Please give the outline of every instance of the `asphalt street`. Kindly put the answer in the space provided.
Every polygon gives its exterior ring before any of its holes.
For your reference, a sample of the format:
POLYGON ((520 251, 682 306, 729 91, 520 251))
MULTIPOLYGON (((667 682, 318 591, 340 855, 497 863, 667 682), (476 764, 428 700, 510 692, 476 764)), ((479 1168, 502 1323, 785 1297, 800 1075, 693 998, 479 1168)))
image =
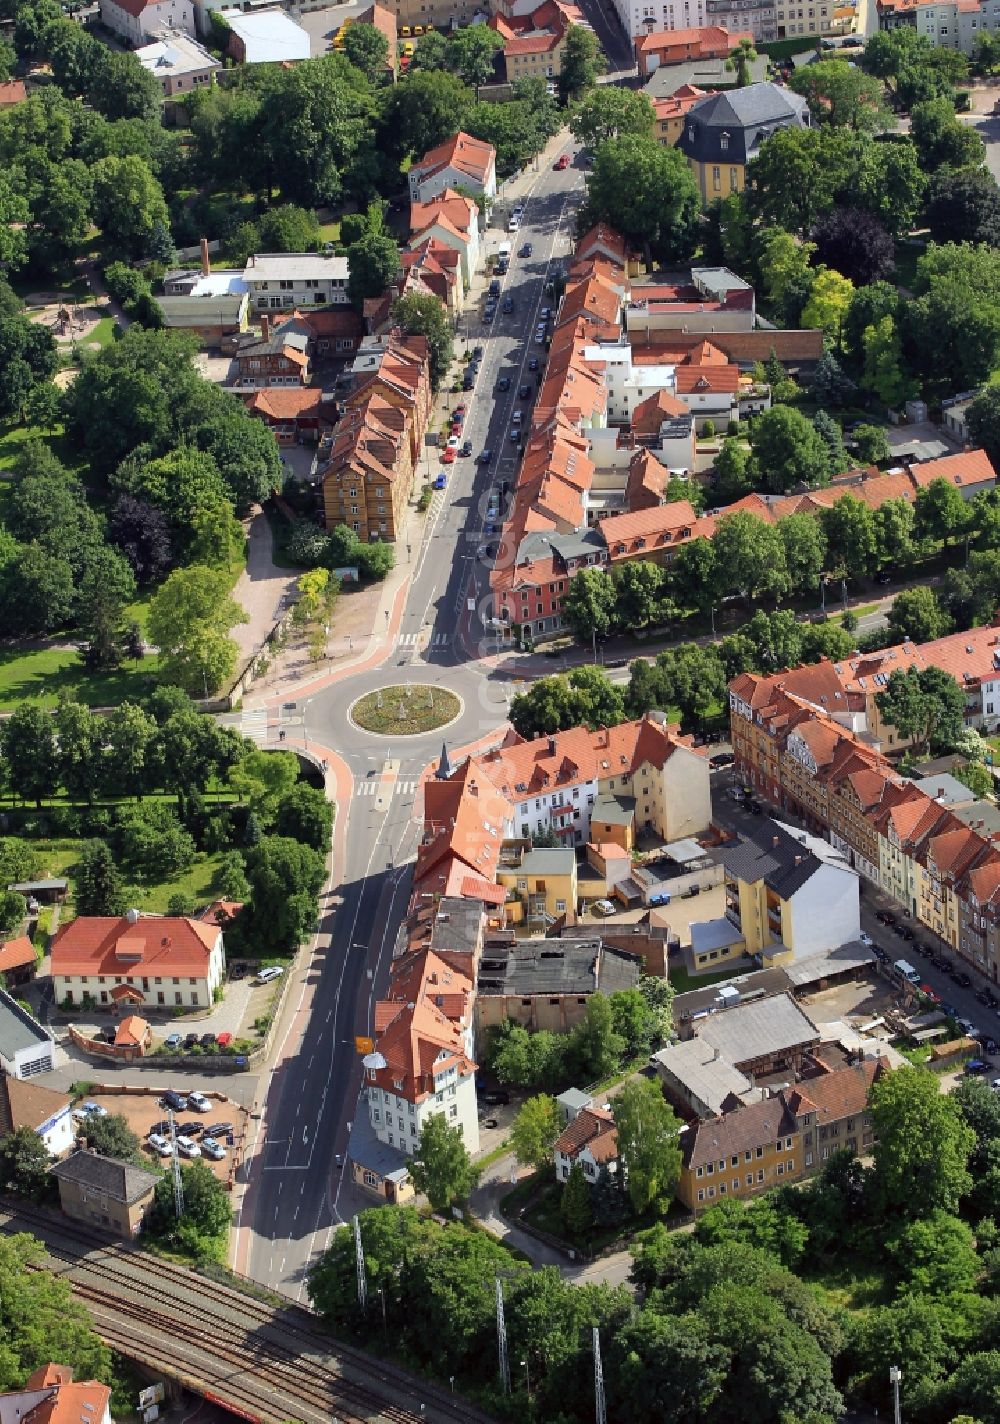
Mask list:
MULTIPOLYGON (((532 338, 548 274, 570 251, 576 206, 583 193, 583 171, 573 163, 565 171, 542 166, 526 195, 520 231, 488 230, 487 251, 508 240, 515 254, 502 285, 515 310, 484 329, 477 307, 469 323, 468 340, 485 348, 475 391, 461 398, 469 408, 464 431, 476 455, 488 447, 494 455, 487 466, 467 457, 446 468, 449 482, 430 512, 423 544, 413 551, 413 571, 395 645, 381 665, 320 691, 300 705, 309 739, 336 750, 350 768, 354 795, 337 809, 347 819, 346 864, 335 913, 325 915, 314 955, 300 983, 291 986, 293 1005, 287 1030, 289 1053, 281 1053, 267 1095, 254 1187, 242 1209, 250 1243, 239 1266, 257 1279, 302 1299, 306 1269, 337 1226, 370 1200, 359 1196, 340 1168, 358 1103, 361 1070, 353 1038, 370 1031, 375 1000, 383 990, 408 899, 411 865, 420 833, 419 776, 441 747, 442 732, 426 737, 377 737, 362 731, 350 720, 350 706, 360 695, 391 683, 410 683, 417 698, 421 684, 447 685, 462 698, 462 712, 444 734, 455 745, 480 738, 506 719, 506 684, 490 668, 468 659, 457 633, 472 598, 478 607, 488 587, 488 568, 476 554, 484 539, 489 491, 516 477, 517 450, 509 438, 515 408, 530 422, 530 403, 518 399, 518 386, 534 382, 527 362, 545 354, 532 338), (500 374, 510 375, 510 390, 497 392, 500 374), (525 241, 534 247, 530 259, 516 256, 525 241)), ((473 630, 486 634, 474 617, 473 630)))

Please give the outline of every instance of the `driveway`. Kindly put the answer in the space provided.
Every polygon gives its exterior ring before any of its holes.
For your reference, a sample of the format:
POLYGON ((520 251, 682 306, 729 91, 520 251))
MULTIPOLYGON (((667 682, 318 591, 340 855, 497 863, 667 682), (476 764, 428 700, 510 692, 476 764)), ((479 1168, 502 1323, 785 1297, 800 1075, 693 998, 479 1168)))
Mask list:
POLYGON ((258 511, 251 520, 248 537, 246 570, 240 575, 232 594, 247 615, 247 622, 236 626, 232 634, 240 649, 238 664, 241 668, 263 645, 267 636, 285 608, 294 588, 299 571, 279 568, 272 561, 272 538, 269 522, 262 511, 258 511))

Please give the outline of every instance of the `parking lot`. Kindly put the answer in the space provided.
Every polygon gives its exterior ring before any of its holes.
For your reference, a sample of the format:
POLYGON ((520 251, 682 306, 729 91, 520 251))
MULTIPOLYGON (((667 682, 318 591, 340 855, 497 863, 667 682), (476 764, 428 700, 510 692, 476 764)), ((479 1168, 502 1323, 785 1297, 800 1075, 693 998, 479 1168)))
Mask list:
MULTIPOLYGON (((248 1120, 248 1111, 227 1098, 225 1094, 210 1088, 204 1092, 211 1104, 211 1110, 204 1112, 183 1109, 174 1114, 178 1135, 182 1136, 181 1128, 189 1126, 195 1130, 193 1140, 200 1143, 205 1137, 205 1129, 217 1125, 232 1125, 232 1144, 225 1133, 218 1139, 226 1154, 216 1162, 198 1151, 200 1158, 222 1182, 227 1183, 240 1157, 248 1120)), ((143 1153, 159 1165, 169 1165, 169 1157, 163 1157, 148 1145, 150 1130, 167 1122, 167 1111, 161 1104, 160 1091, 134 1087, 119 1092, 91 1093, 84 1100, 101 1106, 110 1114, 119 1114, 125 1117, 129 1126, 143 1144, 143 1153)), ((85 1136, 85 1123, 78 1123, 78 1133, 85 1136)), ((181 1156, 183 1160, 197 1160, 181 1156)), ((168 1129, 161 1127, 165 1136, 168 1129)))

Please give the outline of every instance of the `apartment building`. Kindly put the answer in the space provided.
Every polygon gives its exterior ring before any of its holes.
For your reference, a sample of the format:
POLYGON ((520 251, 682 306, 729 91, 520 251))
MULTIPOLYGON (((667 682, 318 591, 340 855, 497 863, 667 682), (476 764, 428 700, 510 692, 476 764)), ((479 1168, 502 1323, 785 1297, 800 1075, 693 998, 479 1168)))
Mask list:
POLYGON ((774 41, 777 37, 777 13, 775 0, 705 0, 704 24, 722 26, 731 30, 749 30, 755 43, 774 41))
POLYGON ((316 253, 262 253, 251 256, 245 266, 243 277, 249 289, 252 310, 256 312, 334 305, 346 306, 349 301, 347 286, 349 272, 347 258, 328 252, 316 253))
POLYGON ((182 33, 193 38, 195 34, 195 20, 192 0, 99 0, 100 22, 133 48, 154 40, 164 31, 170 30, 182 33))
POLYGON ((190 34, 182 30, 161 31, 152 42, 136 50, 135 54, 141 65, 158 79, 164 97, 168 98, 211 86, 215 81, 215 76, 222 67, 221 63, 190 34))
POLYGON ((72 1102, 69 1096, 36 1083, 23 1080, 5 1073, 0 1073, 0 1140, 20 1128, 29 1128, 39 1137, 52 1157, 60 1157, 73 1147, 75 1139, 75 1124, 71 1114, 72 1102))
POLYGON ((429 151, 408 170, 407 178, 411 205, 425 205, 449 192, 458 189, 483 196, 488 202, 496 196, 496 153, 492 145, 460 131, 454 136, 429 151))
POLYGON ((450 186, 426 201, 411 201, 409 247, 416 250, 431 242, 449 248, 458 254, 464 284, 468 287, 474 273, 480 269, 482 257, 482 242, 479 211, 476 201, 450 186))
POLYGON ((222 985, 226 966, 222 931, 216 926, 185 916, 146 915, 134 909, 119 917, 80 916, 59 930, 51 945, 51 971, 55 1001, 76 1007, 90 1002, 126 1011, 137 1005, 212 1007, 215 990, 222 985))
POLYGON ((637 987, 643 972, 642 957, 604 943, 599 934, 542 938, 500 940, 485 946, 477 982, 476 1023, 478 1040, 490 1029, 510 1021, 533 1031, 568 1032, 585 1019, 588 1000, 595 993, 609 994, 637 987))
POLYGON ((909 28, 927 37, 933 45, 956 49, 971 58, 979 36, 985 32, 995 32, 1000 26, 1000 4, 995 0, 877 0, 878 27, 885 32, 900 28, 909 28))
POLYGON ((576 6, 560 0, 544 0, 543 4, 527 13, 504 14, 498 11, 492 15, 488 23, 504 39, 503 58, 507 83, 514 84, 525 78, 557 79, 560 73, 566 37, 571 26, 587 24, 582 13, 576 6))
POLYGON ((234 360, 235 374, 234 385, 244 388, 285 387, 302 387, 308 384, 312 373, 310 354, 310 336, 305 332, 283 324, 272 327, 268 313, 263 312, 260 317, 260 335, 248 331, 238 337, 234 360))
POLYGON ((428 950, 399 958, 392 967, 388 996, 375 1005, 376 1051, 365 1058, 365 1083, 371 1127, 377 1139, 403 1156, 412 1156, 417 1149, 423 1125, 432 1116, 441 1114, 449 1125, 460 1129, 466 1149, 473 1154, 479 1146, 473 1050, 474 983, 428 950))

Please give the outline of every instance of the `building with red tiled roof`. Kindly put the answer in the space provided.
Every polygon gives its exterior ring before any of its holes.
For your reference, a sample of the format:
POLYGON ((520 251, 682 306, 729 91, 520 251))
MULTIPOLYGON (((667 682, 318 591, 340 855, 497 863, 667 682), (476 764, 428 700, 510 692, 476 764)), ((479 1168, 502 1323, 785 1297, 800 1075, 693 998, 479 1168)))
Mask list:
POLYGON ((571 26, 585 24, 583 14, 576 6, 560 0, 546 0, 531 12, 506 15, 497 12, 487 22, 503 39, 503 56, 507 83, 514 84, 524 78, 542 78, 548 81, 557 79, 561 71, 566 37, 571 26))
POLYGON ((460 188, 482 195, 488 200, 496 196, 496 154, 492 145, 460 131, 451 138, 429 151, 412 165, 407 174, 411 205, 425 204, 449 190, 460 188))
POLYGON ((595 1184, 602 1177, 613 1177, 617 1174, 619 1163, 617 1130, 611 1110, 600 1107, 588 1106, 581 1109, 557 1137, 553 1149, 557 1181, 566 1182, 573 1166, 579 1164, 588 1183, 595 1184))
POLYGON ((27 982, 34 978, 38 961, 34 945, 28 936, 17 936, 0 945, 0 971, 9 986, 27 982))
POLYGON ((464 282, 468 285, 481 263, 481 236, 478 207, 473 199, 447 186, 435 196, 411 203, 410 232, 409 246, 414 250, 432 242, 447 247, 459 254, 464 282))
POLYGON ((27 96, 26 87, 23 80, 11 80, 0 84, 0 110, 11 108, 24 101, 27 96))
POLYGON ((700 27, 647 32, 635 36, 634 45, 639 77, 646 77, 657 69, 694 60, 727 59, 743 40, 752 41, 751 32, 732 32, 722 25, 706 25, 700 27))
POLYGON ((49 1088, 30 1080, 23 1080, 0 1072, 0 1140, 19 1128, 29 1128, 39 1136, 52 1156, 59 1157, 72 1148, 75 1138, 74 1124, 71 1113, 71 1098, 66 1094, 49 1088))
POLYGON ((33 1371, 22 1388, 0 1395, 0 1418, 14 1424, 62 1424, 113 1424, 110 1412, 111 1388, 95 1381, 73 1382, 73 1370, 66 1366, 51 1363, 33 1371))
POLYGON ((112 1005, 115 991, 128 990, 135 1002, 163 1008, 184 1006, 211 1007, 215 989, 222 985, 225 967, 223 933, 216 927, 186 916, 146 915, 132 909, 120 917, 81 916, 59 929, 51 948, 51 968, 55 1001, 77 1006, 87 1000, 99 1005, 112 1005))
POLYGON ((324 432, 332 428, 336 420, 336 402, 326 400, 320 387, 275 387, 258 389, 244 397, 247 410, 269 426, 279 444, 295 444, 302 440, 317 443, 324 432))

